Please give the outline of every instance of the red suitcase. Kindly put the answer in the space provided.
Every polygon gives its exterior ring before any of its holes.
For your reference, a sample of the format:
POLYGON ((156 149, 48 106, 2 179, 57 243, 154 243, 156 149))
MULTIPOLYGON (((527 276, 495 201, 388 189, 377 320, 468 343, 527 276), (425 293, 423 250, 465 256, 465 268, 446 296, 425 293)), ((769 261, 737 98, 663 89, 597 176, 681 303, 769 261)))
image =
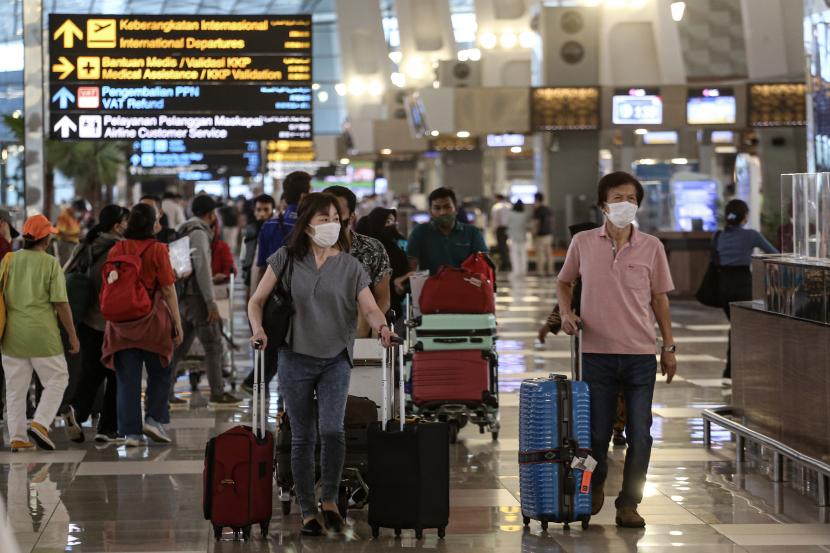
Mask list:
POLYGON ((253 421, 251 426, 237 426, 211 439, 206 447, 203 481, 204 485, 203 502, 204 517, 213 524, 214 537, 218 541, 221 537, 223 527, 233 528, 235 540, 241 534, 246 541, 251 537, 251 525, 259 523, 263 538, 268 537, 268 528, 272 515, 272 501, 274 457, 274 442, 272 433, 266 430, 265 419, 266 408, 264 376, 264 351, 257 351, 255 356, 253 406, 253 421))
POLYGON ((491 353, 475 350, 457 350, 455 351, 442 351, 416 352, 413 357, 411 370, 412 396, 415 405, 420 406, 435 404, 457 403, 475 405, 488 402, 491 395, 491 353))
POLYGON ((445 266, 440 269, 438 273, 426 280, 420 295, 420 307, 422 314, 437 314, 441 313, 470 314, 495 313, 495 305, 493 284, 483 275, 445 266))

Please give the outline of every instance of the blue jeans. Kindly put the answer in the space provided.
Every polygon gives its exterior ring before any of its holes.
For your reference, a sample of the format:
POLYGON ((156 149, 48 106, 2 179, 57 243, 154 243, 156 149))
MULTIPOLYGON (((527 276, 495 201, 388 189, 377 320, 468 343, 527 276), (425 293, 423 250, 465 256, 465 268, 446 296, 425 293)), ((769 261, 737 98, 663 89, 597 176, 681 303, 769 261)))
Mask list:
POLYGON ((138 349, 127 349, 115 353, 115 363, 117 375, 117 409, 118 431, 121 436, 143 434, 143 422, 141 418, 141 398, 142 366, 147 368, 147 384, 145 404, 146 415, 161 423, 169 423, 169 413, 168 394, 170 379, 170 368, 162 366, 160 358, 158 354, 138 349))
POLYGON ((344 417, 350 378, 351 367, 346 351, 336 357, 325 359, 308 356, 285 349, 279 351, 280 368, 277 374, 281 394, 285 399, 286 410, 291 424, 292 437, 291 465, 295 491, 304 517, 314 516, 318 511, 315 496, 315 449, 317 441, 318 425, 321 445, 320 459, 321 471, 321 498, 323 502, 337 502, 339 488, 345 457, 344 417), (314 401, 316 392, 317 408, 314 401))
POLYGON ((599 462, 593 477, 593 486, 602 488, 607 476, 607 454, 617 410, 618 393, 622 391, 625 399, 627 448, 622 489, 616 501, 616 507, 637 506, 642 500, 653 440, 650 434, 652 419, 652 401, 657 369, 656 355, 583 354, 583 379, 589 385, 591 396, 592 455, 599 462))

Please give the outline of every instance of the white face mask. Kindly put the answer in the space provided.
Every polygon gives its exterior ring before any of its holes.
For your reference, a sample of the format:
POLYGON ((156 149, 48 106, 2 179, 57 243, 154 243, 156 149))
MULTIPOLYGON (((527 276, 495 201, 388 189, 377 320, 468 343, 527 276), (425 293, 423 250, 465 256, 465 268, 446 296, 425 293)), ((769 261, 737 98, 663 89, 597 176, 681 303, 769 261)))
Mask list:
POLYGON ((638 209, 637 205, 626 201, 625 202, 611 203, 607 204, 608 211, 606 214, 607 219, 614 225, 619 228, 625 228, 635 220, 638 209))
POLYGON ((341 229, 341 224, 337 222, 333 222, 317 225, 310 225, 310 228, 313 229, 312 240, 319 246, 325 248, 330 247, 337 243, 341 229))

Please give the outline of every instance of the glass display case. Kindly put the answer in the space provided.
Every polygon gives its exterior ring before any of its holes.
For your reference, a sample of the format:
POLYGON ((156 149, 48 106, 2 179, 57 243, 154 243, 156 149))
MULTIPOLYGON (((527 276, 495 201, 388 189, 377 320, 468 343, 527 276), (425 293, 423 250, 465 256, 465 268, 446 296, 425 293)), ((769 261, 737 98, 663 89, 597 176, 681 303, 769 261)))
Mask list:
POLYGON ((830 228, 830 173, 782 174, 781 181, 781 224, 778 237, 782 247, 782 255, 760 256, 764 266, 765 308, 771 312, 809 321, 830 324, 830 228))

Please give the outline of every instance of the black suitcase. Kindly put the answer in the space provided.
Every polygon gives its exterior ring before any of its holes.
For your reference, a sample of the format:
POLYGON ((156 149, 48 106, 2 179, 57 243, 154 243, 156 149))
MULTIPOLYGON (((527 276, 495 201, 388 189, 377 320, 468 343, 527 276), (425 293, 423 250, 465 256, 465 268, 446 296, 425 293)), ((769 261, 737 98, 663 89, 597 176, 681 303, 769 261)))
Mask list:
POLYGON ((417 422, 401 424, 405 420, 404 407, 402 348, 398 347, 394 349, 398 364, 398 388, 400 392, 400 407, 399 420, 389 420, 387 404, 389 400, 386 359, 384 355, 382 420, 389 421, 384 429, 381 422, 372 424, 368 431, 369 505, 368 522, 372 529, 372 536, 378 538, 381 527, 394 529, 397 536, 404 529, 414 529, 417 540, 422 538, 424 529, 437 528, 439 538, 443 538, 449 519, 449 442, 448 425, 442 422, 430 423, 417 422))

